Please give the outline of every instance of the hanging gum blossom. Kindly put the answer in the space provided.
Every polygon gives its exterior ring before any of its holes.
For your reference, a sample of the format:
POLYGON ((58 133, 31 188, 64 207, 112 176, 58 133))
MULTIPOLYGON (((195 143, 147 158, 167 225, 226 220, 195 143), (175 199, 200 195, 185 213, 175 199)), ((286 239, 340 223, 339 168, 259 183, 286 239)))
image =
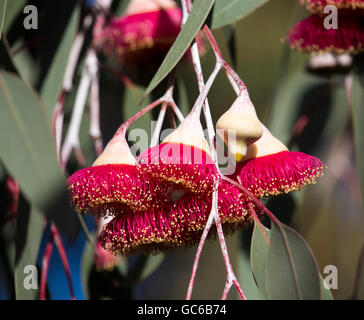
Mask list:
POLYGON ((262 136, 263 132, 262 125, 258 118, 254 107, 249 97, 248 93, 245 91, 240 95, 239 95, 227 112, 224 113, 219 119, 216 125, 218 135, 221 137, 228 146, 230 153, 235 157, 237 162, 242 161, 246 154, 248 146, 258 140, 262 136), (230 129, 234 131, 236 135, 236 139, 229 138, 229 133, 230 129))

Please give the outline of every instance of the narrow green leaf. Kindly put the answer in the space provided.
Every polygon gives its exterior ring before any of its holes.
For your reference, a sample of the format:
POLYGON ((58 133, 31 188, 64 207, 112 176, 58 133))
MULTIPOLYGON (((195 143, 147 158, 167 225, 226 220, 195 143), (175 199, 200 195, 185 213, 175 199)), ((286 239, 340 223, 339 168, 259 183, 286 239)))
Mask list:
POLYGON ((77 30, 79 22, 80 16, 80 6, 76 6, 76 7, 73 11, 56 52, 53 58, 51 67, 50 68, 43 83, 41 90, 41 96, 50 111, 52 112, 55 106, 60 92, 62 87, 63 82, 66 69, 65 67, 67 64, 73 41, 75 37, 77 30))
POLYGON ((168 53, 162 64, 146 89, 145 96, 149 94, 172 70, 187 50, 197 33, 200 29, 205 21, 213 5, 215 0, 202 0, 194 2, 191 12, 185 24, 171 48, 168 53))
POLYGON ((124 0, 120 1, 120 2, 118 6, 115 10, 115 15, 117 16, 121 16, 123 15, 131 0, 124 0))
POLYGON ((7 2, 6 7, 5 18, 3 22, 4 24, 2 32, 3 36, 4 35, 12 24, 14 20, 19 13, 24 7, 26 2, 26 0, 0 0, 0 13, 1 17, 0 19, 2 19, 4 11, 5 3, 6 2, 7 2))
POLYGON ((354 132, 354 137, 356 157, 357 170, 359 175, 362 194, 362 198, 364 199, 364 134, 363 136, 364 128, 364 78, 362 73, 355 72, 353 75, 352 94, 352 112, 354 132))
POLYGON ((0 4, 0 13, 3 13, 1 14, 0 29, 0 38, 1 40, 3 30, 4 28, 5 20, 6 16, 7 4, 7 0, 2 0, 0 4))
POLYGON ((255 281, 252 271, 250 262, 249 249, 241 248, 237 251, 237 264, 238 268, 237 276, 240 283, 244 291, 247 300, 261 300, 262 298, 258 288, 255 281))
POLYGON ((86 299, 90 299, 89 285, 88 287, 90 273, 94 264, 94 259, 95 247, 94 243, 96 242, 96 235, 92 236, 93 240, 93 244, 88 241, 87 240, 82 254, 81 263, 81 280, 84 294, 85 294, 86 299))
POLYGON ((164 260, 165 255, 163 254, 158 254, 156 255, 148 256, 145 264, 143 269, 138 278, 138 282, 141 282, 151 275, 160 265, 164 260))
POLYGON ((332 295, 331 290, 326 288, 324 284, 324 279, 320 276, 321 295, 321 300, 334 300, 333 296, 332 295))
MULTIPOLYGON (((255 280, 257 284, 258 288, 263 299, 267 299, 268 297, 266 286, 265 272, 266 268, 268 253, 269 251, 269 247, 257 223, 254 224, 254 229, 252 237, 251 248, 251 266, 255 280)), ((263 230, 269 243, 271 236, 271 231, 267 228, 262 225, 263 230)))
POLYGON ((0 67, 10 72, 12 72, 18 74, 18 71, 12 58, 10 53, 10 49, 9 44, 5 36, 3 36, 0 42, 0 67))
POLYGON ((265 273, 266 281, 266 287, 268 299, 297 300, 319 300, 321 287, 319 273, 311 251, 302 236, 289 227, 281 224, 282 233, 275 224, 272 226, 271 235, 271 240, 268 255, 265 273))
POLYGON ((325 80, 314 76, 302 70, 293 73, 285 77, 277 89, 276 95, 270 113, 270 117, 269 128, 272 133, 285 143, 289 141, 293 129, 297 114, 297 110, 299 110, 302 99, 302 93, 313 86, 325 83, 325 80))
MULTIPOLYGON (((151 134, 151 122, 153 118, 151 111, 140 118, 131 125, 127 135, 132 147, 132 151, 137 152, 139 151, 142 152, 148 148, 151 134)), ((125 87, 122 107, 123 115, 123 119, 128 119, 140 110, 138 107, 139 102, 143 96, 143 88, 135 85, 131 88, 125 87)), ((143 103, 142 107, 146 105, 150 102, 150 98, 146 98, 143 103)), ((158 107, 155 109, 158 110, 158 107)))
POLYGON ((47 217, 55 222, 60 230, 70 237, 75 234, 77 225, 75 218, 71 212, 65 179, 59 168, 56 157, 55 144, 51 137, 50 120, 48 111, 33 90, 21 81, 19 77, 4 71, 0 71, 0 157, 9 173, 18 180, 21 189, 27 200, 41 210, 47 217))
POLYGON ((238 20, 242 19, 247 16, 253 12, 258 8, 269 1, 267 0, 243 0, 245 1, 237 0, 217 0, 213 11, 212 22, 212 28, 219 28, 237 21, 238 20))
MULTIPOLYGON (((19 207, 19 213, 17 216, 17 226, 15 252, 15 269, 14 273, 15 289, 15 295, 17 300, 34 300, 38 298, 38 289, 28 288, 24 285, 27 283, 26 278, 28 276, 29 270, 25 270, 26 266, 36 266, 37 258, 43 233, 44 219, 40 211, 36 207, 26 204, 19 207)), ((38 271, 38 277, 41 275, 38 271)), ((37 279, 33 280, 37 282, 37 279)))

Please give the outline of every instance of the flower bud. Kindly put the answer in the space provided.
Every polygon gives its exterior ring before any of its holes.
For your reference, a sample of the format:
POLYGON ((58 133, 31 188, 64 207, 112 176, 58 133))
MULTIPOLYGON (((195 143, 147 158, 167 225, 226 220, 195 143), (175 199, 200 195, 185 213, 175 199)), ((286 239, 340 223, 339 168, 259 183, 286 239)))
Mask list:
POLYGON ((134 156, 133 156, 127 143, 124 138, 116 135, 110 141, 107 145, 104 150, 95 161, 92 166, 97 166, 109 164, 123 164, 136 165, 136 160, 134 156))
POLYGON ((258 118, 254 107, 247 93, 238 97, 228 111, 223 114, 219 119, 216 125, 218 135, 225 141, 228 146, 230 153, 236 157, 236 161, 241 162, 246 154, 248 145, 252 144, 262 136, 263 132, 262 126, 258 118), (229 139, 229 130, 233 130, 236 134, 236 139, 229 139))

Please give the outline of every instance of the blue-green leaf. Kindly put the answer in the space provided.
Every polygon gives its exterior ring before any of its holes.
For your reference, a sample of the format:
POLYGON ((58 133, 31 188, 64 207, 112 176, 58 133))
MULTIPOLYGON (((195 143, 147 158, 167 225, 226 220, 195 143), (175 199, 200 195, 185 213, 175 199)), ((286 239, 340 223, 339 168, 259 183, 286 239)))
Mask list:
POLYGON ((255 280, 257 284, 258 288, 263 299, 267 299, 268 295, 267 296, 265 273, 266 267, 269 248, 269 244, 271 236, 271 231, 267 228, 262 225, 263 230, 266 236, 268 243, 266 241, 257 223, 255 223, 254 228, 251 245, 251 266, 255 280))
POLYGON ((44 102, 52 113, 55 106, 62 87, 67 64, 72 45, 76 34, 79 22, 80 14, 80 7, 76 6, 70 18, 59 45, 55 54, 53 58, 51 66, 47 74, 42 86, 41 91, 41 96, 44 102))
MULTIPOLYGON (((38 289, 32 288, 28 288, 24 285, 24 281, 28 274, 25 266, 36 266, 36 263, 42 237, 44 224, 44 218, 40 211, 34 206, 25 205, 28 207, 23 209, 21 205, 17 217, 17 227, 15 251, 15 268, 14 272, 15 290, 15 297, 19 300, 34 300, 38 298, 38 289)), ((37 279, 32 280, 38 284, 37 279)), ((40 276, 39 271, 36 275, 40 276)))
POLYGON ((68 236, 74 235, 77 224, 70 208, 66 182, 57 162, 55 144, 51 136, 50 117, 47 109, 32 89, 21 81, 19 77, 4 71, 0 71, 0 157, 11 176, 18 180, 22 192, 27 200, 57 224, 58 228, 68 236))
POLYGON ((364 77, 360 74, 355 72, 353 75, 352 94, 352 112, 353 120, 354 136, 355 146, 356 160, 358 172, 359 175, 362 194, 362 198, 364 199, 364 134, 363 136, 364 128, 364 77))
POLYGON ((271 232, 271 238, 266 267, 266 287, 268 299, 299 300, 318 300, 322 297, 320 293, 321 287, 319 273, 311 251, 303 237, 289 227, 280 223, 281 229, 273 224, 271 232))
POLYGON ((212 28, 219 28, 224 26, 235 22, 238 20, 242 19, 247 16, 253 12, 258 8, 269 1, 267 0, 217 0, 213 11, 212 24, 212 28))

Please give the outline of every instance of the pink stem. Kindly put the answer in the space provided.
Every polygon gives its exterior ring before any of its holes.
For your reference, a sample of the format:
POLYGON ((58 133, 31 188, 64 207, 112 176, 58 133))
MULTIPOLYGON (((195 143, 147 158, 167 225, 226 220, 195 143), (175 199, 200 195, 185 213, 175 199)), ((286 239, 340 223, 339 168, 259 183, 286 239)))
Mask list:
POLYGON ((45 252, 42 259, 42 269, 40 287, 40 292, 39 299, 42 300, 46 300, 46 286, 50 260, 53 248, 53 241, 54 237, 52 232, 49 237, 49 239, 46 246, 45 252))
POLYGON ((130 125, 137 120, 146 113, 150 111, 154 108, 161 104, 161 103, 165 101, 161 98, 159 99, 158 99, 153 102, 139 111, 134 115, 125 121, 119 128, 115 134, 115 136, 125 137, 126 132, 130 125))
POLYGON ((69 264, 66 252, 63 243, 62 239, 55 224, 52 221, 51 226, 51 232, 58 250, 66 275, 69 287, 71 299, 75 301, 75 297, 71 278, 71 273, 69 264))
MULTIPOLYGON (((238 281, 237 280, 233 270, 229 256, 228 251, 225 240, 223 230, 218 212, 217 213, 217 209, 214 214, 214 218, 220 243, 221 248, 223 255, 226 270, 227 274, 227 279, 223 297, 225 296, 225 290, 227 290, 226 295, 226 297, 233 283, 236 288, 242 300, 246 300, 246 299, 245 295, 238 281)), ((214 197, 216 198, 212 200, 215 202, 215 208, 217 208, 217 197, 214 197)))
POLYGON ((253 203, 249 203, 249 207, 254 219, 255 223, 257 223, 264 238, 267 245, 268 246, 270 246, 270 243, 266 235, 259 219, 256 213, 252 204, 253 203))
POLYGON ((240 92, 245 91, 247 91, 247 87, 243 81, 238 75, 230 66, 224 59, 216 41, 211 31, 207 25, 204 25, 203 29, 211 45, 216 57, 222 64, 222 66, 226 72, 228 74, 233 78, 239 88, 240 92))

